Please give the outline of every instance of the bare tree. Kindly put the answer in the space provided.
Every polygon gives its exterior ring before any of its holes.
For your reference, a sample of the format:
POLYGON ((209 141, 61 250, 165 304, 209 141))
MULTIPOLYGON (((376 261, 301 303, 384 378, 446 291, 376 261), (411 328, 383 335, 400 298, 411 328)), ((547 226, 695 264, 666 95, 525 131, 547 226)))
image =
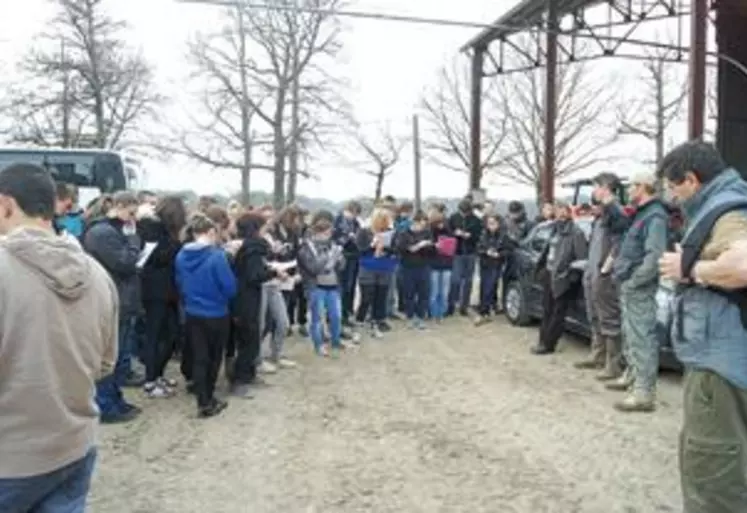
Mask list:
POLYGON ((625 101, 618 110, 619 135, 633 135, 643 137, 654 144, 654 163, 660 162, 664 155, 667 143, 666 138, 669 127, 679 116, 688 93, 687 83, 683 75, 677 72, 677 64, 670 62, 678 56, 675 52, 667 49, 647 50, 647 59, 644 63, 644 71, 641 77, 644 86, 643 95, 633 101, 625 101))
MULTIPOLYGON (((603 122, 603 115, 613 94, 610 90, 610 85, 593 81, 584 64, 559 65, 557 80, 557 108, 555 154, 555 178, 563 178, 609 160, 609 156, 603 153, 603 148, 611 143, 615 136, 607 130, 603 122)), ((514 183, 535 187, 539 198, 541 183, 541 173, 544 167, 544 135, 545 131, 544 74, 542 70, 534 70, 505 76, 499 89, 501 97, 500 110, 506 118, 506 134, 500 148, 501 164, 493 170, 493 175, 514 183)))
POLYGON ((357 128, 355 138, 357 145, 360 149, 366 162, 359 163, 354 166, 362 172, 374 178, 375 182, 374 200, 381 199, 384 181, 392 172, 400 159, 402 152, 408 143, 408 138, 395 135, 392 130, 390 124, 385 124, 377 127, 370 136, 364 135, 360 127, 357 128))
POLYGON ((128 47, 124 38, 125 23, 111 18, 106 12, 103 0, 56 0, 59 12, 50 25, 48 32, 39 37, 39 43, 20 63, 20 79, 6 96, 6 107, 14 116, 14 124, 10 129, 10 135, 13 140, 44 145, 78 146, 89 145, 101 148, 119 148, 132 143, 139 123, 148 117, 154 117, 162 99, 154 90, 152 70, 141 55, 128 47))
MULTIPOLYGON (((462 60, 455 60, 451 67, 445 67, 440 70, 438 84, 422 101, 426 114, 427 132, 423 142, 428 157, 440 166, 460 172, 469 172, 471 159, 470 142, 470 129, 471 123, 470 108, 469 69, 462 60)), ((483 82, 482 109, 483 115, 480 152, 481 156, 480 169, 482 173, 500 166, 504 157, 500 150, 506 135, 507 118, 501 114, 501 97, 499 91, 500 84, 497 80, 485 78, 483 82)))
MULTIPOLYGON (((198 36, 190 46, 190 54, 197 76, 204 78, 208 84, 203 95, 203 105, 209 121, 196 124, 202 136, 201 148, 182 137, 182 142, 187 154, 201 162, 217 167, 242 170, 242 193, 246 200, 249 194, 249 174, 252 169, 270 169, 274 178, 274 205, 280 208, 286 201, 286 175, 292 175, 294 182, 289 184, 289 192, 294 196, 297 176, 308 174, 298 169, 302 147, 314 139, 310 135, 316 127, 309 112, 315 97, 309 93, 316 84, 308 77, 324 57, 334 57, 339 48, 339 26, 334 18, 321 12, 335 7, 337 0, 296 0, 306 7, 315 7, 321 11, 311 13, 295 11, 259 9, 238 5, 226 10, 226 25, 218 33, 198 36), (271 158, 271 164, 263 165, 252 163, 258 153, 271 158)), ((318 101, 313 107, 324 107, 318 101)))

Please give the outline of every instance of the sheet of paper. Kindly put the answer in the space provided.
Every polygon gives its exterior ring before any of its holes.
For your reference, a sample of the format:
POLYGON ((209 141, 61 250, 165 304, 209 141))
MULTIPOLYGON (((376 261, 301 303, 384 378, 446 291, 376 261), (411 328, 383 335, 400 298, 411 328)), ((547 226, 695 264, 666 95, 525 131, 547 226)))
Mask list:
POLYGON ((394 230, 390 230, 380 234, 381 239, 382 237, 384 247, 386 248, 390 248, 391 247, 394 234, 394 230))
POLYGON ((148 261, 153 252, 157 246, 157 243, 153 242, 146 242, 144 247, 140 254, 139 259, 137 263, 137 268, 143 268, 148 261))
POLYGON ((280 271, 287 271, 296 267, 297 266, 297 262, 298 261, 294 260, 293 261, 285 262, 274 262, 270 265, 274 268, 280 271))

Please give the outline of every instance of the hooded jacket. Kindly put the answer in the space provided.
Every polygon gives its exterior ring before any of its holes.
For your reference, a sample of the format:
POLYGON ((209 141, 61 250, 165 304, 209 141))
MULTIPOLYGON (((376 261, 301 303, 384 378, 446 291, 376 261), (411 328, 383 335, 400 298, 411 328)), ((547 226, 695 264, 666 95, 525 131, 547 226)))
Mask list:
POLYGON ((197 242, 185 244, 177 256, 175 265, 177 286, 184 304, 184 310, 187 315, 204 318, 219 318, 228 316, 230 303, 237 291, 236 280, 225 252, 218 247, 197 242))
POLYGON ((240 323, 259 323, 260 305, 262 294, 262 284, 276 277, 277 273, 266 265, 270 250, 268 242, 262 238, 245 239, 234 260, 234 269, 236 276, 238 290, 234 305, 234 314, 240 323))
POLYGON ((123 223, 117 219, 102 218, 94 221, 85 233, 84 240, 84 248, 92 256, 107 270, 116 285, 119 292, 120 310, 121 315, 128 316, 139 314, 141 309, 140 296, 140 284, 137 264, 140 253, 140 245, 138 237, 129 237, 123 233, 123 223))
POLYGON ((142 300, 147 301, 155 301, 168 302, 176 299, 176 290, 174 266, 176 256, 181 248, 181 242, 171 235, 163 222, 157 216, 149 216, 139 219, 137 226, 137 232, 144 243, 157 243, 157 246, 143 268, 141 275, 142 283, 142 300))
POLYGON ((94 444, 99 411, 94 400, 96 380, 112 372, 117 357, 118 305, 117 289, 105 270, 70 239, 40 229, 17 229, 0 242, 0 326, 0 479, 41 475, 63 467, 84 457, 94 444))

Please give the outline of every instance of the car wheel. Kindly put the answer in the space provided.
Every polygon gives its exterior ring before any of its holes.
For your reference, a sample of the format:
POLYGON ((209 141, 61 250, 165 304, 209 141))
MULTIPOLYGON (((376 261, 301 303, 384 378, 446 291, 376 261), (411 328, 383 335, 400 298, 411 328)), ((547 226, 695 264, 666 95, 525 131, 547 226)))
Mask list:
POLYGON ((504 309, 507 319, 513 324, 519 326, 524 326, 529 324, 531 320, 523 289, 519 281, 512 281, 506 285, 504 293, 504 309))

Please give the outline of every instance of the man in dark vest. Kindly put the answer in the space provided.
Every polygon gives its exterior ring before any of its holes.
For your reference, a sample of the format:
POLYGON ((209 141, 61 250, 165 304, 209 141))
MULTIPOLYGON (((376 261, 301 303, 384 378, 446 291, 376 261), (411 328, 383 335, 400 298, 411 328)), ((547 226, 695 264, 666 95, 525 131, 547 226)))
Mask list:
POLYGON ((660 266, 662 277, 679 282, 675 295, 672 341, 676 354, 685 367, 684 398, 684 421, 680 442, 680 470, 684 513, 742 513, 747 506, 747 330, 746 281, 744 276, 747 242, 747 184, 736 171, 727 167, 715 147, 704 142, 688 142, 672 150, 661 162, 660 172, 673 196, 681 206, 687 220, 680 250, 662 255, 660 266))

